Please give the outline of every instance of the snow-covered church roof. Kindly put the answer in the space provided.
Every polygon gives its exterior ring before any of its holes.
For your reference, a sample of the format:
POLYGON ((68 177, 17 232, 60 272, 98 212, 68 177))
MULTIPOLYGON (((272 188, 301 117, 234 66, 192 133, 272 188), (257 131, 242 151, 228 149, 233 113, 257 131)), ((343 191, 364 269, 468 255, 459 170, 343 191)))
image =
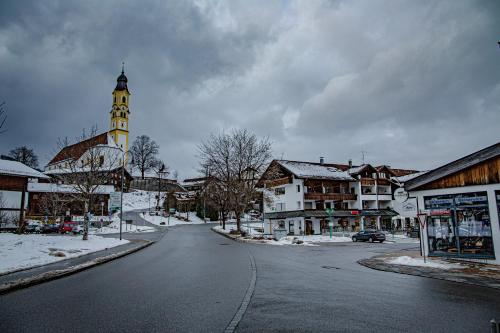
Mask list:
POLYGON ((304 162, 283 160, 277 160, 276 162, 299 178, 311 178, 324 179, 341 180, 354 181, 355 179, 350 176, 348 172, 339 169, 333 166, 326 164, 321 164, 308 162, 304 162))

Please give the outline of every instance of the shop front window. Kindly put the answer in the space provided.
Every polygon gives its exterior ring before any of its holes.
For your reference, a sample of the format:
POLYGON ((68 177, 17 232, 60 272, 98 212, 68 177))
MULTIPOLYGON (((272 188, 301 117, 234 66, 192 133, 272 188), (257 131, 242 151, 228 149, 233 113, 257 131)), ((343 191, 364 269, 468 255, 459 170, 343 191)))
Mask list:
POLYGON ((425 208, 431 212, 427 222, 429 249, 430 254, 494 257, 492 235, 487 196, 486 192, 471 193, 452 195, 428 197, 424 197, 425 208))

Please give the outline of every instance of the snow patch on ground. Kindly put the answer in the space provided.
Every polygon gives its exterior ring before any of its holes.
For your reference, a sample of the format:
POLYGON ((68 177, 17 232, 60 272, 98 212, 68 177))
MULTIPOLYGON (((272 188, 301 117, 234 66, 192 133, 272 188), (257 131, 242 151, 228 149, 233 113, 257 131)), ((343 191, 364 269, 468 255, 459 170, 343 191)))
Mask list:
POLYGON ((187 215, 184 212, 179 215, 171 216, 169 221, 168 217, 145 214, 141 213, 140 216, 147 221, 155 225, 162 226, 186 225, 199 224, 204 224, 205 222, 201 218, 197 217, 195 212, 190 212, 188 218, 189 222, 183 220, 178 217, 186 218, 187 215))
MULTIPOLYGON (((157 203, 156 197, 159 192, 136 190, 128 193, 123 193, 123 211, 142 210, 147 210, 151 207, 152 208, 156 207, 157 203)), ((165 193, 162 193, 161 196, 160 204, 162 204, 165 193)))
MULTIPOLYGON (((141 233, 154 232, 157 230, 153 227, 149 226, 144 226, 132 224, 127 224, 124 222, 122 222, 122 233, 141 233)), ((94 228, 89 231, 90 234, 108 234, 119 233, 120 224, 119 220, 113 222, 107 226, 100 228, 94 228)))
POLYGON ((2 233, 0 236, 0 273, 46 264, 83 255, 128 243, 130 241, 111 238, 105 238, 93 235, 89 235, 89 240, 83 241, 82 236, 56 235, 24 234, 19 235, 7 233, 2 233))
POLYGON ((416 258, 408 256, 402 256, 394 258, 387 261, 387 263, 396 265, 417 266, 442 269, 458 269, 462 267, 461 265, 447 262, 440 260, 430 259, 428 258, 424 264, 423 258, 416 258))

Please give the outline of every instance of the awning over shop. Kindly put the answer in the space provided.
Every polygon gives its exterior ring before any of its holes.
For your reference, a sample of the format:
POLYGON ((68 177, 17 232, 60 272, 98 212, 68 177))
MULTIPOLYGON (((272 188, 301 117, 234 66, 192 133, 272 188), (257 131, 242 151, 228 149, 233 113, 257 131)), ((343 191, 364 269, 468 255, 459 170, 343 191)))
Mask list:
MULTIPOLYGON (((326 211, 320 210, 307 210, 303 211, 301 210, 299 211, 293 211, 279 212, 265 213, 264 216, 265 219, 281 219, 301 217, 308 218, 328 218, 329 216, 326 211)), ((390 217, 399 215, 394 211, 390 209, 386 210, 334 210, 332 215, 336 218, 348 217, 371 216, 388 216, 390 217)))
POLYGON ((373 209, 375 210, 362 210, 361 213, 362 216, 383 216, 390 217, 397 216, 398 214, 398 213, 390 209, 380 210, 373 209))

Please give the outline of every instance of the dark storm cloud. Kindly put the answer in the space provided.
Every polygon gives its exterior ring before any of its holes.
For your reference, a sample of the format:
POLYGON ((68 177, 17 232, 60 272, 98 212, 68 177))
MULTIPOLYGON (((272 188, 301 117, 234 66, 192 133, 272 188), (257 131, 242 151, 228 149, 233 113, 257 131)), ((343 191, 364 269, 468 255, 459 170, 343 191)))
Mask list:
POLYGON ((122 61, 126 61, 126 72, 131 92, 131 137, 146 133, 159 142, 163 159, 183 177, 193 175, 196 169, 196 144, 210 133, 244 126, 261 135, 269 135, 275 143, 275 155, 293 159, 316 159, 320 155, 341 163, 351 157, 359 163, 361 149, 368 152, 368 161, 406 167, 429 168, 498 141, 500 117, 500 50, 495 42, 500 37, 499 8, 496 2, 360 1, 249 2, 155 1, 125 3, 121 1, 32 1, 3 1, 0 6, 0 100, 6 100, 8 113, 8 131, 0 139, 0 152, 4 153, 14 146, 25 144, 35 147, 44 163, 51 156, 58 136, 77 136, 82 129, 97 124, 101 131, 107 130, 112 91, 122 61))

